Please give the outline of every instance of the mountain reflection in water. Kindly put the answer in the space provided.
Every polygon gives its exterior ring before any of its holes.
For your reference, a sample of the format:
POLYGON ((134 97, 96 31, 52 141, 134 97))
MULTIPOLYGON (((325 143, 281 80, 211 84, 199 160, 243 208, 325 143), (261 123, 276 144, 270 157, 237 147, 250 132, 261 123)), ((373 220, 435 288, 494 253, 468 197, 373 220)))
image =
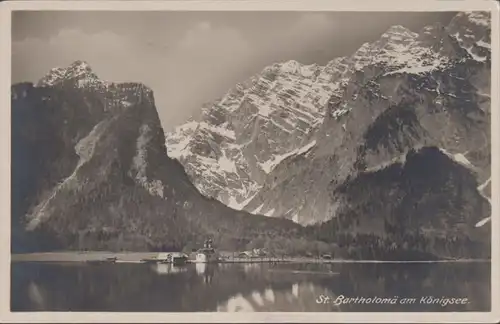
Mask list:
POLYGON ((275 290, 268 288, 259 291, 255 290, 252 292, 244 295, 240 293, 219 304, 216 310, 222 312, 255 312, 259 311, 264 312, 284 312, 288 311, 301 312, 306 312, 310 311, 314 312, 335 311, 339 311, 340 307, 333 304, 319 304, 316 301, 320 295, 324 295, 335 296, 332 292, 322 287, 309 282, 293 283, 289 289, 275 290))
POLYGON ((191 264, 184 266, 175 266, 168 264, 148 264, 12 263, 11 311, 72 311, 173 312, 217 311, 222 312, 253 312, 362 311, 490 311, 490 263, 471 262, 472 263, 408 264, 345 263, 337 264, 191 264), (468 297, 469 303, 462 305, 449 305, 445 307, 435 304, 416 303, 411 305, 369 304, 352 304, 317 303, 321 296, 328 296, 332 302, 340 295, 347 297, 414 297, 418 299, 425 296, 460 298, 468 297))

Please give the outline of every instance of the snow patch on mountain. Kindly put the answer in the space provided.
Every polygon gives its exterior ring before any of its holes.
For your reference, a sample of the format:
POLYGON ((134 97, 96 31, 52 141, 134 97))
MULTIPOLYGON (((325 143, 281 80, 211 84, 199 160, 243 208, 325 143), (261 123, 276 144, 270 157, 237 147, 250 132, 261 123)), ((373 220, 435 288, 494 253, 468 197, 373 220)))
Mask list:
POLYGON ((484 190, 486 187, 491 181, 491 175, 486 181, 477 187, 478 191, 480 191, 480 192, 484 190))
POLYGON ((193 134, 199 126, 199 122, 191 121, 176 127, 174 131, 170 135, 167 148, 168 152, 168 155, 172 158, 178 159, 189 153, 188 145, 191 141, 193 134))
POLYGON ((467 152, 463 153, 456 153, 454 154, 449 152, 443 148, 440 148, 440 151, 445 154, 453 160, 458 163, 470 169, 474 169, 476 167, 464 156, 468 153, 467 152))
POLYGON ((459 32, 454 33, 456 34, 450 35, 453 37, 461 44, 463 49, 465 49, 470 56, 475 60, 481 62, 485 61, 487 59, 487 55, 481 56, 474 52, 474 50, 476 46, 480 46, 486 48, 491 49, 491 46, 486 46, 487 42, 486 44, 482 39, 480 41, 467 45, 468 41, 464 40, 461 36, 459 32))
MULTIPOLYGON (((491 182, 491 175, 486 181, 478 186, 477 189, 481 196, 485 198, 489 203, 491 206, 491 198, 486 195, 483 191, 491 182)), ((481 227, 488 223, 491 219, 491 216, 489 216, 476 223, 475 227, 481 227)))
POLYGON ((229 123, 223 123, 225 124, 219 126, 211 125, 210 125, 205 122, 201 122, 198 124, 199 128, 204 129, 222 136, 226 137, 230 139, 235 140, 235 132, 232 130, 227 127, 229 127, 229 123))
POLYGON ((479 46, 489 49, 491 49, 491 44, 490 44, 486 42, 483 39, 479 40, 476 44, 479 46))
POLYGON ((238 203, 234 197, 230 197, 229 200, 228 206, 232 208, 232 209, 241 210, 255 197, 257 193, 255 193, 255 194, 244 201, 240 203, 238 203))
POLYGON ((406 162, 407 152, 404 153, 388 161, 383 162, 375 166, 370 167, 365 169, 363 172, 366 173, 374 173, 396 164, 400 164, 403 166, 406 162))
POLYGON ((316 141, 315 140, 310 143, 304 146, 303 147, 281 155, 276 155, 271 158, 271 159, 259 164, 264 171, 268 174, 279 164, 284 160, 292 156, 300 155, 305 153, 315 146, 316 145, 316 141))
POLYGON ((260 205, 250 213, 254 214, 259 214, 264 205, 265 204, 262 204, 260 205))
POLYGON ((464 165, 469 167, 470 168, 474 168, 474 165, 466 158, 464 154, 460 153, 458 153, 454 155, 454 159, 464 165))
POLYGON ((490 24, 489 20, 485 12, 473 12, 469 11, 467 12, 462 13, 458 14, 466 15, 469 20, 470 21, 475 24, 478 25, 489 28, 490 24))
POLYGON ((276 208, 274 208, 270 210, 263 215, 270 217, 274 215, 275 209, 276 208))
POLYGON ((225 154, 223 154, 219 159, 218 161, 220 169, 225 171, 228 172, 237 172, 237 169, 235 164, 234 161, 231 160, 227 158, 225 154))
POLYGON ((476 224, 475 226, 476 228, 481 227, 488 223, 491 219, 491 215, 490 217, 487 217, 477 223, 476 224))

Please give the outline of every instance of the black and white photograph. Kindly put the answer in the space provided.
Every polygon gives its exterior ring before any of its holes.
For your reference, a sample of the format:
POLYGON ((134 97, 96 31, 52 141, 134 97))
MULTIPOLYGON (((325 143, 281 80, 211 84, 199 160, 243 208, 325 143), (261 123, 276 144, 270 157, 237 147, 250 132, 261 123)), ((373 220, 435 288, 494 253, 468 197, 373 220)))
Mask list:
POLYGON ((291 313, 320 313, 494 313, 493 271, 493 238, 499 224, 493 213, 493 144, 492 89, 497 89, 498 51, 492 21, 498 18, 498 6, 484 0, 481 8, 460 9, 448 0, 449 9, 406 10, 387 6, 387 10, 312 10, 287 10, 286 1, 274 3, 282 10, 204 9, 201 5, 187 10, 165 9, 145 10, 147 4, 131 1, 124 11, 115 0, 115 10, 76 9, 81 0, 63 10, 47 2, 45 9, 17 10, 10 4, 9 106, 2 106, 9 129, 9 189, 3 196, 10 206, 10 221, 5 220, 10 248, 7 268, 9 313, 183 313, 291 313))

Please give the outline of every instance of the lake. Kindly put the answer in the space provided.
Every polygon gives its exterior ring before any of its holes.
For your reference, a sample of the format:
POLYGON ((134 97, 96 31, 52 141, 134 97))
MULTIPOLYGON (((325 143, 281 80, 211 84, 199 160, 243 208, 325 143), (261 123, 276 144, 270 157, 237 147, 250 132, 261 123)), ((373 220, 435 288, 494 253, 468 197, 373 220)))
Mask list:
POLYGON ((443 312, 456 311, 490 311, 491 290, 490 283, 492 265, 488 262, 463 262, 398 264, 392 263, 281 264, 190 264, 183 266, 174 266, 167 264, 97 264, 74 262, 60 263, 50 262, 20 262, 11 264, 11 311, 97 311, 120 312, 235 312, 321 312, 338 311, 342 312, 407 311, 443 312))

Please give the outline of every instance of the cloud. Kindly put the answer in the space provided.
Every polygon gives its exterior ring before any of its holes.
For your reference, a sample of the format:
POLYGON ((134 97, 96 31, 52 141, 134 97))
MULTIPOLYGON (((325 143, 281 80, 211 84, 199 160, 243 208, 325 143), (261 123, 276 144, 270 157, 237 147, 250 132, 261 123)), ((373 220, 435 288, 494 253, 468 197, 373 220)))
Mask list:
POLYGON ((58 34, 54 35, 49 39, 27 38, 21 41, 12 42, 12 64, 14 81, 35 81, 42 77, 51 68, 58 66, 66 66, 75 60, 80 59, 88 61, 96 72, 104 79, 109 78, 124 80, 132 78, 136 75, 136 71, 130 62, 136 59, 139 54, 126 38, 108 31, 92 34, 86 34, 77 30, 61 30, 58 34))
POLYGON ((210 22, 204 21, 200 23, 198 23, 200 24, 196 27, 202 31, 207 31, 211 29, 211 25, 210 22))
POLYGON ((96 33, 86 33, 76 29, 65 29, 47 39, 29 38, 12 43, 12 66, 13 82, 30 81, 36 82, 53 67, 66 66, 78 59, 87 61, 98 76, 103 79, 117 82, 130 81, 142 82, 151 87, 154 91, 159 113, 163 126, 167 129, 182 122, 192 114, 199 111, 202 104, 222 95, 239 80, 236 73, 221 73, 221 71, 235 71, 248 63, 254 54, 252 48, 235 29, 224 27, 214 27, 209 21, 202 21, 189 27, 176 42, 165 37, 160 30, 151 33, 150 37, 141 38, 118 34, 110 31, 103 31, 96 33))
POLYGON ((237 30, 225 27, 214 28, 209 22, 200 22, 187 31, 184 36, 179 42, 177 48, 179 55, 186 55, 193 58, 209 58, 215 60, 214 63, 231 61, 240 61, 247 57, 252 55, 251 47, 243 38, 237 30))
POLYGON ((293 59, 301 61, 302 58, 308 57, 311 51, 316 51, 320 48, 324 48, 327 42, 331 39, 335 39, 335 33, 339 30, 338 23, 335 18, 330 14, 319 12, 307 12, 298 14, 295 21, 289 24, 283 25, 276 25, 281 28, 270 29, 268 34, 262 35, 265 40, 265 48, 262 53, 268 57, 275 57, 284 60, 293 59))
POLYGON ((328 15, 324 13, 305 13, 301 14, 297 22, 290 30, 290 34, 295 35, 302 39, 316 35, 320 34, 321 35, 331 32, 331 30, 337 26, 335 19, 333 19, 331 15, 328 15))

